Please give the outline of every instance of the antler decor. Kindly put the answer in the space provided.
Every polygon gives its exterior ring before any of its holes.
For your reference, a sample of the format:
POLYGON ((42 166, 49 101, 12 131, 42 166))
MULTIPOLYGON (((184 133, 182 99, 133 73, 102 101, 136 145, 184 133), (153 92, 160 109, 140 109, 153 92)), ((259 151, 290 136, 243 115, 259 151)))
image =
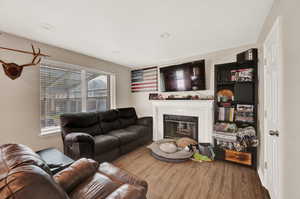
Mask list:
POLYGON ((40 51, 39 47, 37 53, 33 45, 31 45, 32 47, 32 53, 25 51, 18 50, 14 49, 10 49, 1 47, 2 49, 14 51, 22 53, 29 53, 33 55, 33 59, 32 59, 31 63, 20 65, 19 65, 15 63, 7 63, 1 60, 0 59, 0 63, 2 63, 3 68, 6 75, 13 80, 19 77, 20 77, 24 67, 31 66, 33 66, 39 64, 41 60, 41 58, 40 58, 37 60, 38 57, 43 56, 48 56, 46 55, 41 54, 41 49, 40 51))

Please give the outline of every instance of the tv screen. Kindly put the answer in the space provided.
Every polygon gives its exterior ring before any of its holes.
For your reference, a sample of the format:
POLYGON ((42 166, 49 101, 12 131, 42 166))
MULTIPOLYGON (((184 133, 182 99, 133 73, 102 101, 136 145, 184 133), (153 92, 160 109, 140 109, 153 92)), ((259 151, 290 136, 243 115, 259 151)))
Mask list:
POLYGON ((180 91, 191 91, 204 90, 206 89, 205 80, 205 60, 200 60, 202 61, 199 61, 172 66, 160 68, 160 85, 161 91, 165 92, 180 91))

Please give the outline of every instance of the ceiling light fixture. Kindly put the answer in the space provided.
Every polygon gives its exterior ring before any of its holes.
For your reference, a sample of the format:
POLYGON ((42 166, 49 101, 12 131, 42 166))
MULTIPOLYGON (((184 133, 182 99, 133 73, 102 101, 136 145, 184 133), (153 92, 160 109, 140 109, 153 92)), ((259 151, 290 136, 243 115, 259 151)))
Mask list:
POLYGON ((54 26, 48 23, 42 23, 41 26, 41 28, 48 31, 52 31, 54 28, 54 26))
POLYGON ((162 39, 166 39, 170 37, 171 36, 170 33, 166 32, 164 34, 163 32, 160 36, 162 39))

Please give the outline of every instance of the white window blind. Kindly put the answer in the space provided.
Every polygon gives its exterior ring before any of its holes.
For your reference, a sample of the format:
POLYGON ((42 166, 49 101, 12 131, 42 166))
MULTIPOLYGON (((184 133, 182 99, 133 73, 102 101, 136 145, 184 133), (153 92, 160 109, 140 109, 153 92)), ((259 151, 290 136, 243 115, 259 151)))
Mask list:
POLYGON ((110 75, 95 71, 92 71, 82 67, 70 67, 69 65, 57 64, 52 64, 42 63, 40 69, 40 87, 41 123, 42 132, 53 131, 58 130, 60 125, 59 118, 60 114, 64 113, 85 112, 102 111, 110 109, 110 75))

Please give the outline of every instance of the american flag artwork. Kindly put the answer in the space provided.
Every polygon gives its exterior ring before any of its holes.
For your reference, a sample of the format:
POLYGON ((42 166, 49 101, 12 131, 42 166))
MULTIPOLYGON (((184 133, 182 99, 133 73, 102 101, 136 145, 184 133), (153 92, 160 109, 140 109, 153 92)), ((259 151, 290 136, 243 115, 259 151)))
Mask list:
POLYGON ((131 88, 132 92, 140 92, 153 91, 157 91, 158 89, 158 68, 156 67, 149 67, 151 68, 146 68, 142 69, 134 70, 131 71, 131 88))

